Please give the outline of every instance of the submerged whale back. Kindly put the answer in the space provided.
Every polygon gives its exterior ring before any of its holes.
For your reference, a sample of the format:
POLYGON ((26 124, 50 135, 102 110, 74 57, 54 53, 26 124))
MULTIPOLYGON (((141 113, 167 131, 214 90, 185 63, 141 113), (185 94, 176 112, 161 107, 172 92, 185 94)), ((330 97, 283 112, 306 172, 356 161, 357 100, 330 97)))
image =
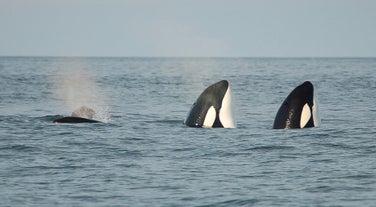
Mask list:
POLYGON ((92 119, 95 114, 95 111, 92 109, 85 106, 83 106, 79 108, 72 112, 72 116, 65 117, 58 119, 56 119, 52 122, 57 123, 93 123, 100 122, 92 119))
POLYGON ((80 117, 75 117, 71 116, 69 117, 65 117, 58 119, 56 119, 52 122, 57 123, 95 123, 100 122, 95 120, 89 119, 88 119, 80 117))

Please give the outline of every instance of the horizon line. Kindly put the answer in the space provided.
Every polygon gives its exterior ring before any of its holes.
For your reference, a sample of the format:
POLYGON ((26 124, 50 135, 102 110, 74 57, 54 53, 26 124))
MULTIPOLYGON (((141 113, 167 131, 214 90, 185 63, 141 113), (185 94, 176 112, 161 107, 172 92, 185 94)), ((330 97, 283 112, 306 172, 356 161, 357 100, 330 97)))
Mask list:
POLYGON ((282 59, 287 58, 285 59, 294 58, 310 59, 321 58, 350 58, 376 58, 376 56, 135 56, 137 55, 128 56, 112 55, 114 56, 108 55, 101 56, 97 55, 0 55, 0 57, 14 57, 35 58, 40 58, 44 57, 55 58, 240 58, 238 59, 245 58, 278 58, 282 59))

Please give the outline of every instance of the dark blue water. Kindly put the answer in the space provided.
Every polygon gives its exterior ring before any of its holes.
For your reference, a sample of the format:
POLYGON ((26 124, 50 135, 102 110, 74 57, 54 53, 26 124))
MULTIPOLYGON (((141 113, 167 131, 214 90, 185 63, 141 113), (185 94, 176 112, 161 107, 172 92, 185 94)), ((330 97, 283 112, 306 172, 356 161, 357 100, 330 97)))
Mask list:
POLYGON ((375 206, 376 199, 376 59, 372 58, 152 58, 68 58, 46 57, 0 57, 0 206, 375 206), (226 78, 232 85, 237 129, 200 129, 184 127, 183 121, 192 103, 208 85, 226 78), (321 122, 321 127, 299 130, 271 130, 274 117, 281 103, 292 89, 306 80, 310 80, 317 89, 321 122), (97 111, 96 118, 104 123, 71 125, 51 123, 56 118, 68 115, 83 104, 97 111))

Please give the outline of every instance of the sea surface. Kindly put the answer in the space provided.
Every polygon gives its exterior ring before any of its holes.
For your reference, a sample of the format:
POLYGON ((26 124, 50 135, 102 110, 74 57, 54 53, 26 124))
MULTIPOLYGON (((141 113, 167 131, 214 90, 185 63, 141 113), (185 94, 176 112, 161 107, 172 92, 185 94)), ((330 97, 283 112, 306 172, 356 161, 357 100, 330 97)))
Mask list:
POLYGON ((0 206, 197 206, 376 206, 376 58, 211 58, 63 57, 0 57, 0 206), (236 129, 203 129, 186 127, 183 122, 192 104, 207 86, 224 79, 228 80, 232 86, 234 115, 237 125, 236 129), (288 94, 297 86, 308 80, 314 84, 318 98, 321 122, 320 128, 272 130, 272 125, 276 112, 288 94), (53 124, 54 119, 70 115, 72 111, 82 106, 88 106, 96 111, 95 119, 103 122, 93 124, 53 124))

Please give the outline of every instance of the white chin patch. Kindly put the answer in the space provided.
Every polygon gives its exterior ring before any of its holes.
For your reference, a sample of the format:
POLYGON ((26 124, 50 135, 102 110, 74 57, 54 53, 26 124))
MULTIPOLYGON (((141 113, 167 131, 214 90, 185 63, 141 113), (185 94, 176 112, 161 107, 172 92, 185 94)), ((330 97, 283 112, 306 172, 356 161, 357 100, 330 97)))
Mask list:
POLYGON ((214 107, 212 105, 208 110, 206 115, 205 118, 203 125, 203 128, 211 128, 213 125, 215 121, 216 117, 216 111, 214 107))
POLYGON ((314 126, 316 127, 320 125, 320 120, 319 116, 318 103, 316 93, 314 93, 313 104, 312 110, 313 116, 314 126))
POLYGON ((301 115, 300 124, 300 128, 304 128, 310 119, 311 117, 311 112, 310 108, 307 103, 303 106, 303 107, 301 115))
POLYGON ((232 98, 231 89, 230 85, 229 85, 224 97, 222 101, 222 106, 219 113, 219 119, 222 124, 224 128, 235 128, 235 124, 232 113, 232 98))

